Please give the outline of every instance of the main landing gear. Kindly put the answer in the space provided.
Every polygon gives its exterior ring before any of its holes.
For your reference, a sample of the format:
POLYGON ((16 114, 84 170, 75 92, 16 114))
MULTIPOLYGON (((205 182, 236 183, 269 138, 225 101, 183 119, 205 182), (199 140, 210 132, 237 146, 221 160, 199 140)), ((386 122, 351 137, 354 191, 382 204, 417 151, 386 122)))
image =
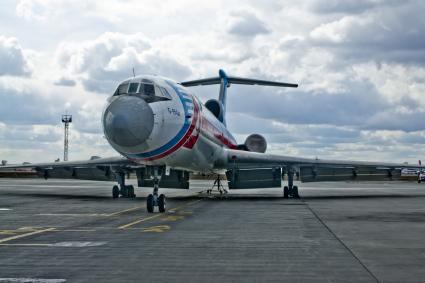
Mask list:
POLYGON ((115 185, 113 186, 112 191, 112 197, 115 198, 121 197, 126 198, 135 198, 136 196, 134 192, 134 186, 132 185, 125 185, 125 174, 123 173, 117 173, 117 179, 119 186, 115 185))
POLYGON ((156 207, 157 206, 160 213, 164 213, 166 209, 166 202, 165 195, 163 194, 158 195, 159 187, 159 182, 160 180, 157 167, 155 167, 154 170, 154 184, 153 193, 148 195, 147 200, 147 210, 150 214, 154 212, 154 207, 156 207))
POLYGON ((286 198, 292 197, 293 198, 300 198, 298 191, 298 187, 293 185, 294 170, 291 168, 289 168, 287 173, 288 175, 288 186, 284 186, 283 193, 283 197, 286 198))

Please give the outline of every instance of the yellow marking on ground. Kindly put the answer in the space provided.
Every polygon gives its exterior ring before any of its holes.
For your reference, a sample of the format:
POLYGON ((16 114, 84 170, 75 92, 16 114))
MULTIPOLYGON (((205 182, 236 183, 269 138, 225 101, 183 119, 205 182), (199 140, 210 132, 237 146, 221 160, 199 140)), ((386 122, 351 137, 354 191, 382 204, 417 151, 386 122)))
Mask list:
POLYGON ((35 215, 44 216, 55 216, 74 217, 110 217, 118 215, 127 212, 137 210, 142 208, 142 206, 136 206, 138 207, 134 207, 126 209, 111 213, 43 213, 37 214, 35 215))
POLYGON ((15 230, 0 230, 0 235, 13 235, 17 233, 17 231, 15 230))
POLYGON ((17 229, 17 231, 21 232, 28 231, 28 232, 33 231, 37 231, 46 227, 37 227, 25 226, 27 227, 22 227, 17 229))
POLYGON ((56 214, 52 213, 44 213, 40 214, 36 214, 36 215, 41 216, 53 216, 70 217, 106 217, 110 216, 109 214, 101 213, 85 213, 87 214, 81 213, 73 213, 75 214, 69 213, 56 214))
POLYGON ((51 246, 51 244, 43 244, 33 243, 30 243, 26 244, 0 244, 0 246, 41 246, 45 247, 47 246, 51 246))
POLYGON ((161 216, 163 215, 161 214, 157 214, 146 218, 141 218, 143 219, 137 220, 136 221, 117 227, 120 229, 125 229, 132 226, 145 221, 160 217, 161 216))
POLYGON ((55 232, 94 232, 98 230, 92 229, 56 229, 55 232))
POLYGON ((39 231, 37 230, 41 229, 45 227, 39 227, 39 229, 37 229, 33 227, 20 227, 22 228, 14 229, 1 229, 0 231, 0 235, 10 235, 21 234, 25 232, 39 231))
POLYGON ((176 221, 184 219, 184 216, 174 215, 170 215, 168 216, 167 216, 163 218, 159 219, 162 221, 176 221))
POLYGON ((6 242, 22 238, 30 236, 47 232, 55 230, 55 228, 49 228, 47 229, 39 230, 14 236, 1 239, 0 240, 0 244, 2 244, 6 242))
POLYGON ((123 210, 108 214, 108 216, 113 216, 121 214, 127 212, 132 211, 143 208, 142 206, 137 206, 139 207, 135 207, 123 210))
POLYGON ((171 229, 170 226, 166 225, 160 225, 156 226, 153 226, 145 228, 142 229, 144 230, 140 231, 144 233, 146 232, 163 233, 161 232, 167 231, 171 229))
MULTIPOLYGON (((163 215, 164 214, 157 214, 155 215, 137 220, 133 222, 123 225, 119 226, 118 229, 126 229, 139 223, 147 221, 153 219, 157 218, 163 215)), ((202 201, 202 199, 194 201, 193 201, 177 207, 169 210, 169 213, 174 213, 178 210, 186 207, 195 203, 202 201)))

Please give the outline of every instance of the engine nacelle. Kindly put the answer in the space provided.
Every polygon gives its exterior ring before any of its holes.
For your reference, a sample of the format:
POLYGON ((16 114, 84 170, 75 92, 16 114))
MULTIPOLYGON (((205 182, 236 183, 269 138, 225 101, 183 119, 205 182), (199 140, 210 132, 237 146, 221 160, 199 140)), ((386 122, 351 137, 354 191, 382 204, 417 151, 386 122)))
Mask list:
POLYGON ((244 144, 243 145, 239 145, 238 148, 243 150, 250 151, 254 152, 265 153, 265 152, 267 148, 267 143, 264 137, 258 134, 250 134, 246 139, 244 144))
POLYGON ((224 114, 223 106, 221 102, 215 99, 209 99, 205 104, 205 106, 208 110, 212 112, 212 113, 219 121, 223 122, 223 112, 224 114))

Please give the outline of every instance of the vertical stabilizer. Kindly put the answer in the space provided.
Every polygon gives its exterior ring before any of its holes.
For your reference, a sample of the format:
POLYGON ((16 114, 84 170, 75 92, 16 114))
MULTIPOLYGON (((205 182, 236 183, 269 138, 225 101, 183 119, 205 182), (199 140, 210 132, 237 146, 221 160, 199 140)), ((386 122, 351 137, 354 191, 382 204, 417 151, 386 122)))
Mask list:
POLYGON ((219 72, 220 82, 219 101, 221 103, 222 107, 222 121, 225 126, 226 124, 226 118, 225 120, 226 114, 226 105, 227 89, 230 85, 229 82, 228 77, 224 70, 220 69, 219 72))

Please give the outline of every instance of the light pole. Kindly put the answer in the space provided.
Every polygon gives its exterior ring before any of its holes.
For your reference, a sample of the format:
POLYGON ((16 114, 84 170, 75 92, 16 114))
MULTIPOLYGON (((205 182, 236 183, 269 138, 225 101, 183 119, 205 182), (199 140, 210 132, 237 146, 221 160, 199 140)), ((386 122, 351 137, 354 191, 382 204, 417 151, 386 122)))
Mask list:
POLYGON ((72 123, 72 115, 62 115, 62 121, 64 124, 64 155, 63 159, 64 161, 68 161, 68 140, 69 124, 72 123))

